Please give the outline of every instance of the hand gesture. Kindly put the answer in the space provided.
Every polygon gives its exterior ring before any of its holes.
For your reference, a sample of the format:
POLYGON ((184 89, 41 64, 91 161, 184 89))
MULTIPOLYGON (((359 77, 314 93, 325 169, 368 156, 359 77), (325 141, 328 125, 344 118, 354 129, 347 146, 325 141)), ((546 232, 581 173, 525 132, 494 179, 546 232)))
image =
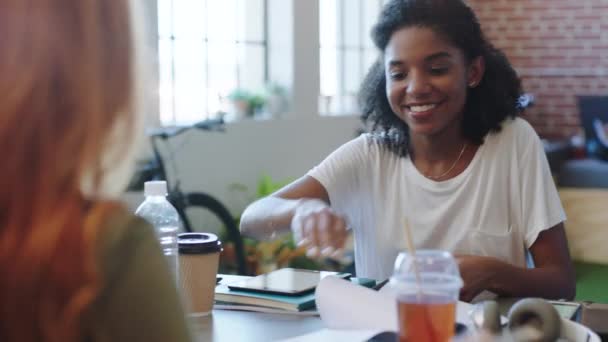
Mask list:
POLYGON ((298 246, 303 246, 307 248, 307 256, 315 258, 322 257, 332 257, 337 258, 341 255, 347 237, 346 222, 344 218, 338 214, 326 203, 317 199, 303 199, 296 209, 291 222, 291 228, 294 235, 294 239, 298 246))
POLYGON ((488 289, 491 275, 495 268, 494 266, 496 259, 482 256, 466 255, 457 255, 455 257, 459 267, 460 273, 464 283, 463 287, 460 292, 460 300, 468 302, 472 300, 483 291, 488 289))

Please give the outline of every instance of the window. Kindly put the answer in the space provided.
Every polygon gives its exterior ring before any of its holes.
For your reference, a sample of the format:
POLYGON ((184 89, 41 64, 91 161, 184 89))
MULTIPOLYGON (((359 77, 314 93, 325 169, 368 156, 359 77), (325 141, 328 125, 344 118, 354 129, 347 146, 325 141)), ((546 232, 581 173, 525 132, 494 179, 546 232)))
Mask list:
POLYGON ((187 124, 202 120, 224 110, 226 105, 225 97, 232 91, 239 88, 251 91, 261 89, 267 81, 266 0, 158 0, 158 22, 160 91, 160 117, 162 125, 187 124))
POLYGON ((320 101, 319 110, 322 115, 352 114, 357 112, 356 98, 362 81, 367 71, 378 55, 377 51, 370 38, 370 33, 384 2, 383 0, 320 0, 319 6, 320 16, 320 101))

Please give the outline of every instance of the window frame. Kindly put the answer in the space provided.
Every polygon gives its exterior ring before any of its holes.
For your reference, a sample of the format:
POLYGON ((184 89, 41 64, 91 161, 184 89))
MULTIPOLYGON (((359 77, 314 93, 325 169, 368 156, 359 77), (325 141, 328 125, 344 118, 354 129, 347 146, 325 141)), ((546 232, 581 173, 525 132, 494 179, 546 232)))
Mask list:
MULTIPOLYGON (((170 34, 166 36, 162 35, 159 29, 160 16, 158 12, 159 0, 152 0, 150 5, 155 8, 154 18, 155 24, 150 27, 156 42, 154 51, 157 59, 156 70, 157 74, 159 94, 158 99, 158 121, 161 126, 177 126, 192 123, 192 120, 180 119, 177 106, 178 101, 175 95, 176 87, 176 44, 179 40, 185 41, 191 38, 180 38, 175 31, 174 20, 175 20, 174 3, 181 0, 162 0, 170 2, 170 8, 172 12, 170 16, 170 34), (163 102, 161 91, 164 82, 161 67, 163 69, 160 43, 167 43, 171 45, 170 58, 170 76, 168 81, 170 85, 170 108, 169 120, 163 120, 163 102)), ((236 39, 224 43, 233 45, 238 54, 241 49, 251 46, 261 47, 263 51, 262 63, 263 71, 263 83, 266 84, 270 81, 269 76, 269 49, 268 34, 269 30, 268 9, 269 0, 261 0, 263 16, 262 21, 262 40, 251 40, 237 35, 236 39)), ((210 82, 210 69, 209 46, 219 42, 209 38, 208 17, 208 2, 216 0, 197 0, 202 2, 204 12, 202 20, 206 22, 202 39, 193 39, 202 45, 205 58, 201 62, 204 73, 202 80, 205 89, 211 89, 210 82)), ((235 56, 234 70, 235 74, 235 90, 242 87, 243 72, 242 74, 243 63, 239 61, 239 56, 235 56)), ((198 121, 213 117, 215 113, 210 106, 209 91, 204 91, 204 108, 198 121)), ((247 0, 236 0, 235 4, 237 12, 247 0)), ((238 13, 235 22, 238 31, 238 13)))

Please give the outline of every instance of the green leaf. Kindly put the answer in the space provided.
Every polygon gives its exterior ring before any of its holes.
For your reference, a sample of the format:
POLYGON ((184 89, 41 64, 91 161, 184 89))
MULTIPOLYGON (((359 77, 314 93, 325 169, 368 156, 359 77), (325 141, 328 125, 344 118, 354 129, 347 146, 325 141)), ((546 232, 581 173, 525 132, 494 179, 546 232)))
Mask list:
POLYGON ((300 256, 292 259, 289 263, 289 267, 303 269, 316 270, 320 270, 322 265, 319 263, 311 259, 304 256, 300 256))
POLYGON ((256 198, 262 198, 267 196, 273 193, 291 182, 290 180, 286 180, 275 182, 272 179, 269 175, 265 174, 259 178, 257 189, 256 198))

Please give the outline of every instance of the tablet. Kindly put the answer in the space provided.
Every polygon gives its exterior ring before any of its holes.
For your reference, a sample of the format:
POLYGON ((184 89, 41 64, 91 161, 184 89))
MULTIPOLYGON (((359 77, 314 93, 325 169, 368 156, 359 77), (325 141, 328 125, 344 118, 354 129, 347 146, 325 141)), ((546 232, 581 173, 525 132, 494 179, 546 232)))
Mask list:
POLYGON ((245 280, 228 284, 226 285, 232 290, 248 291, 286 295, 291 295, 295 296, 308 293, 313 292, 320 280, 327 276, 337 276, 343 278, 349 278, 351 274, 335 272, 306 270, 290 268, 284 268, 245 280))

